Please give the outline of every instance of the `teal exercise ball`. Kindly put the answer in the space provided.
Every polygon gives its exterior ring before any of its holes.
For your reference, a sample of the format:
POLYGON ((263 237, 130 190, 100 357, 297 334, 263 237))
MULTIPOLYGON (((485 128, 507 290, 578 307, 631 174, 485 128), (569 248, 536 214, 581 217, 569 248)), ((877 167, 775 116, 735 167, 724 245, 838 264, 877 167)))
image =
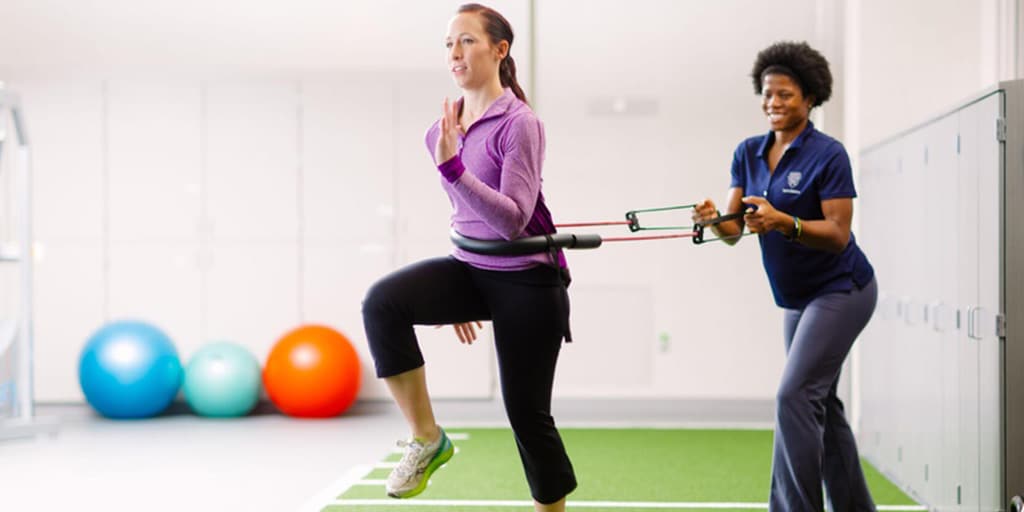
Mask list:
POLYGON ((261 368, 257 359, 243 346, 228 342, 217 342, 205 345, 191 357, 185 369, 184 390, 185 399, 194 412, 202 416, 211 417, 232 417, 243 416, 249 413, 257 403, 261 384, 261 368))
POLYGON ((146 418, 157 415, 169 406, 180 388, 182 377, 182 367, 172 340, 157 327, 141 321, 114 321, 102 327, 90 336, 79 357, 79 380, 81 388, 88 402, 96 411, 109 418, 128 419, 146 418))

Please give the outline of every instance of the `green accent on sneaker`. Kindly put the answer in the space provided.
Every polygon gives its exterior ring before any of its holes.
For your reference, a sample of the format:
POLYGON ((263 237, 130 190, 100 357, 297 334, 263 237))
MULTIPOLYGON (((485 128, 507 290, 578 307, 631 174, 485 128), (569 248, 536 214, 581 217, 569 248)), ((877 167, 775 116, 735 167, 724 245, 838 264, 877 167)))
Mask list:
POLYGON ((404 499, 413 497, 420 494, 427 488, 430 478, 434 472, 452 458, 454 451, 454 447, 450 440, 442 428, 441 430, 441 443, 439 447, 425 469, 423 476, 416 487, 404 493, 388 494, 390 497, 404 499))

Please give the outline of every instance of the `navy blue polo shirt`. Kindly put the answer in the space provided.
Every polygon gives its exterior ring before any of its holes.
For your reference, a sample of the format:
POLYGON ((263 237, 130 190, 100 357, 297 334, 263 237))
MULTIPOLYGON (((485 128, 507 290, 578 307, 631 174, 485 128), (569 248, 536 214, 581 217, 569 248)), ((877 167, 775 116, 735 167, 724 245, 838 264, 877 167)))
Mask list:
MULTIPOLYGON (((827 199, 856 197, 849 157, 841 143, 815 129, 809 121, 807 126, 791 144, 782 157, 773 173, 769 171, 767 156, 774 139, 774 133, 748 138, 737 147, 733 158, 731 187, 741 187, 746 195, 763 196, 779 211, 808 220, 824 220, 820 202, 827 199)), ((777 304, 783 308, 802 309, 813 299, 824 294, 860 288, 869 283, 874 274, 872 266, 858 246, 852 231, 847 247, 839 255, 810 247, 789 240, 777 230, 759 236, 764 266, 777 304)))

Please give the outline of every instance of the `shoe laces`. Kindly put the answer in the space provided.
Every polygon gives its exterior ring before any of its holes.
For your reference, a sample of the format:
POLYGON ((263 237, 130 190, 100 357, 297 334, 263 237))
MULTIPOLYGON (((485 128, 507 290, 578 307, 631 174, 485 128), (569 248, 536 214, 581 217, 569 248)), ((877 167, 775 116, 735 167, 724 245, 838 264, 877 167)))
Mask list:
POLYGON ((420 456, 426 445, 415 439, 411 441, 401 440, 397 441, 398 446, 405 449, 403 456, 396 467, 397 472, 402 475, 406 476, 414 474, 418 471, 418 467, 420 460, 420 456))

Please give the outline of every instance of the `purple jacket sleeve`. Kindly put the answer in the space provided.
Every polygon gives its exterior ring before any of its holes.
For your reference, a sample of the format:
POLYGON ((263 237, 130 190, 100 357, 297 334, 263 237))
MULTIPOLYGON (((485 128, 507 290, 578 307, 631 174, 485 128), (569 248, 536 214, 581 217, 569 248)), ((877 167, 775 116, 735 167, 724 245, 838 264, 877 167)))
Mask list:
POLYGON ((465 172, 452 183, 453 191, 492 229, 507 240, 517 238, 527 226, 532 217, 538 198, 541 185, 541 173, 545 146, 543 128, 539 120, 531 115, 520 115, 511 121, 511 126, 501 137, 499 142, 503 157, 500 188, 496 191, 470 172, 465 172))

